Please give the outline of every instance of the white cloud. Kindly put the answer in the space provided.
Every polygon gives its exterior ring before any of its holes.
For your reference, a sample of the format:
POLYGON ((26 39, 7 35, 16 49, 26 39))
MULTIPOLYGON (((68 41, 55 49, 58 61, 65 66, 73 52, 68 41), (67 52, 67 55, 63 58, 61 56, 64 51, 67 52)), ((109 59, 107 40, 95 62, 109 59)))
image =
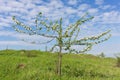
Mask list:
POLYGON ((8 23, 2 22, 4 23, 0 23, 0 29, 3 29, 7 27, 10 27, 10 24, 8 23))
POLYGON ((95 4, 100 5, 104 3, 104 0, 95 0, 95 4))
MULTIPOLYGON (((38 8, 41 12, 46 13, 50 12, 50 9, 46 6, 39 6, 38 8)), ((32 12, 31 13, 32 15, 32 12)), ((36 11, 36 13, 37 13, 37 12, 36 11)))
POLYGON ((102 5, 98 8, 100 8, 104 10, 111 9, 115 9, 117 7, 114 5, 102 5))
POLYGON ((108 23, 111 24, 116 24, 114 23, 120 24, 119 20, 120 22, 120 15, 119 11, 111 11, 109 12, 105 12, 100 15, 96 17, 96 20, 101 23, 108 24, 108 23))
POLYGON ((90 8, 90 5, 88 4, 80 4, 78 8, 79 11, 86 10, 90 8))
POLYGON ((24 8, 25 4, 24 4, 20 2, 14 1, 10 1, 5 4, 8 6, 14 8, 24 8), (18 7, 18 5, 19 5, 19 6, 18 7))
POLYGON ((78 1, 79 0, 68 0, 68 4, 71 5, 76 5, 78 1))
POLYGON ((101 6, 103 10, 104 9, 108 9, 112 7, 109 5, 104 5, 106 6, 101 6))
POLYGON ((65 5, 60 1, 62 0, 51 0, 50 3, 47 3, 46 6, 56 9, 57 8, 61 8, 65 5))
POLYGON ((91 14, 97 14, 98 10, 97 8, 90 8, 92 9, 88 9, 88 12, 91 14))
POLYGON ((120 37, 120 33, 113 33, 112 36, 120 37))
POLYGON ((66 9, 65 7, 65 12, 69 15, 70 14, 77 13, 77 10, 76 10, 71 7, 67 7, 66 9))

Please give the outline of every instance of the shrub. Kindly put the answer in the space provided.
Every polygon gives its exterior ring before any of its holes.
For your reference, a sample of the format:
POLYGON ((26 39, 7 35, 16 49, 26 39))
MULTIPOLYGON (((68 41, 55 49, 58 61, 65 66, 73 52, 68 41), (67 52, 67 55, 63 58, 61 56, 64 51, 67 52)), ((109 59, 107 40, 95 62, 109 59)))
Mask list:
POLYGON ((120 67, 120 56, 117 56, 117 67, 120 67))
POLYGON ((21 54, 28 57, 37 57, 37 54, 31 51, 25 50, 21 50, 21 54))
POLYGON ((99 54, 98 57, 105 58, 105 54, 103 52, 99 54))

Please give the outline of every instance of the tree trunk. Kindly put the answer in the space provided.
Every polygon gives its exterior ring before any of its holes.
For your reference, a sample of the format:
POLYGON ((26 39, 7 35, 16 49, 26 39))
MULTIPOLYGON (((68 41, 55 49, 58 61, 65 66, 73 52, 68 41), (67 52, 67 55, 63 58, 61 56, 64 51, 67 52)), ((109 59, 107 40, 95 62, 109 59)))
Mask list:
POLYGON ((61 71, 62 59, 62 47, 63 43, 62 36, 62 17, 60 20, 60 25, 58 34, 59 34, 58 40, 59 44, 59 49, 58 56, 57 69, 57 73, 60 78, 61 76, 61 71))
POLYGON ((62 54, 61 50, 62 52, 62 47, 60 45, 60 52, 59 50, 58 55, 57 68, 57 75, 60 76, 61 76, 61 72, 62 60, 62 54))

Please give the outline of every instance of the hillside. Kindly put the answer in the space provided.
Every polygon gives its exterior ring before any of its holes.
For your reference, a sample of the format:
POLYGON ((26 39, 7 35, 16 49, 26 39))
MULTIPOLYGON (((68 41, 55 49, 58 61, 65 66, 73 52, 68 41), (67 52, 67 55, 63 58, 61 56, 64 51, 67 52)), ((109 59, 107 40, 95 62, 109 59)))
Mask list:
MULTIPOLYGON (((57 54, 50 53, 33 50, 29 51, 21 50, 4 50, 0 51, 0 80, 60 80, 60 79, 55 73, 56 66, 57 54)), ((120 68, 116 67, 116 59, 108 58, 101 58, 88 54, 65 54, 63 55, 62 70, 62 75, 61 80, 120 80, 120 68)))

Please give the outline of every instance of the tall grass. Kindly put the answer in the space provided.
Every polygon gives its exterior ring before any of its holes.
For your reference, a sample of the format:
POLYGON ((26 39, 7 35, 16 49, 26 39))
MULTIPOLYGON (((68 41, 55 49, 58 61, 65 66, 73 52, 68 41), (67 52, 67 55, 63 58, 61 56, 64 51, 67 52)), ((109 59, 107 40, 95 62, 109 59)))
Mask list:
POLYGON ((29 51, 19 50, 2 50, 4 51, 0 51, 0 80, 120 80, 120 68, 115 67, 117 61, 115 60, 117 59, 107 58, 102 58, 91 55, 83 54, 64 54, 63 58, 62 69, 62 77, 60 78, 55 74, 56 68, 56 66, 57 54, 47 52, 43 52, 34 50, 29 51))

